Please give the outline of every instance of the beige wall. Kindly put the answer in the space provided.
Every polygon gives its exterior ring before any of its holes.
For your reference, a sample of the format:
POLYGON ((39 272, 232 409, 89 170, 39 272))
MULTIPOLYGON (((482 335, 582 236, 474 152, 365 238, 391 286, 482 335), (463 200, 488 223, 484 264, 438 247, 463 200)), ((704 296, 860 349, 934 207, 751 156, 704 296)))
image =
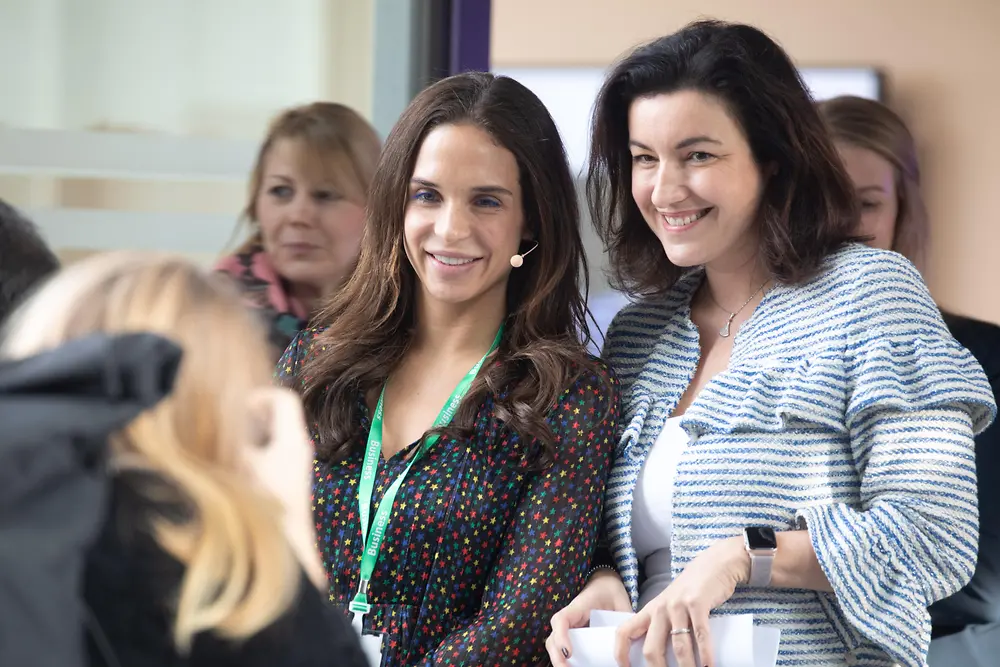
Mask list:
POLYGON ((676 30, 688 21, 704 16, 753 23, 779 40, 800 66, 877 66, 887 77, 889 103, 903 115, 919 139, 933 238, 927 277, 933 293, 942 305, 963 313, 1000 323, 1000 186, 1000 37, 1000 0, 695 0, 498 0, 493 3, 492 65, 497 66, 605 65, 633 44, 676 30))

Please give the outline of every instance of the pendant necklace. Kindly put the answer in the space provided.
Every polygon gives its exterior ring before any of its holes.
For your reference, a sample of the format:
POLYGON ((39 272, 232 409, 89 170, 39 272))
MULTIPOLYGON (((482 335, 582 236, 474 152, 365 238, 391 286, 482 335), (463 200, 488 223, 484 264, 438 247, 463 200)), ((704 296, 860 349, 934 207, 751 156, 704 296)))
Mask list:
POLYGON ((736 311, 731 312, 722 307, 714 297, 710 288, 707 289, 709 297, 712 301, 719 309, 728 314, 727 320, 723 327, 719 330, 719 335, 723 338, 728 338, 731 332, 730 328, 733 321, 738 314, 763 290, 768 281, 766 279, 741 306, 736 311))

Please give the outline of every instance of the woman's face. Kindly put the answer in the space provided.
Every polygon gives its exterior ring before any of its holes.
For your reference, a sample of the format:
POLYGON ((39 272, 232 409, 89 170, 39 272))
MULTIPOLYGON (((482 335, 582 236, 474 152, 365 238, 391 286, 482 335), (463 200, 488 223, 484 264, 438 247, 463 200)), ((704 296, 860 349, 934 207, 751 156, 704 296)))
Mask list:
POLYGON ((493 140, 487 132, 473 125, 441 125, 428 133, 420 148, 410 182, 409 195, 404 218, 404 245, 425 297, 453 305, 471 303, 491 294, 504 294, 511 268, 510 259, 518 251, 525 229, 518 165, 513 154, 493 140))
POLYGON ((660 241, 668 258, 674 265, 685 267, 700 265, 723 268, 743 265, 757 253, 756 218, 762 190, 762 177, 743 132, 719 100, 697 91, 684 90, 636 99, 629 109, 629 146, 632 156, 632 195, 647 224, 660 241))
POLYGON ((319 297, 328 294, 337 288, 351 270, 357 258, 364 221, 364 204, 348 199, 320 174, 309 170, 304 145, 297 139, 278 139, 265 156, 261 185, 256 197, 256 211, 265 250, 279 274, 299 289, 319 297))
POLYGON ((853 183, 861 205, 861 220, 858 234, 871 237, 867 244, 873 247, 884 249, 892 249, 894 242, 895 228, 898 215, 898 197, 896 181, 896 170, 890 162, 874 151, 843 142, 836 142, 836 146, 848 173, 853 183))

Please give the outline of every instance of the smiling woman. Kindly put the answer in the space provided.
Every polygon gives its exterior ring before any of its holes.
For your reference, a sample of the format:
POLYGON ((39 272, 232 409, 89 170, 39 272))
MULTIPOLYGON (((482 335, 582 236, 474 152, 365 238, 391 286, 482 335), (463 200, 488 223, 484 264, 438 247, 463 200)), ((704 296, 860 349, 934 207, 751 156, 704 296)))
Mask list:
POLYGON ((546 109, 534 95, 512 79, 473 72, 439 81, 417 96, 392 130, 375 173, 357 270, 318 318, 325 326, 301 333, 278 366, 282 380, 302 391, 318 453, 314 498, 331 598, 383 652, 382 665, 523 665, 539 663, 547 617, 579 590, 594 550, 618 409, 617 383, 604 365, 586 353, 585 302, 577 284, 586 269, 574 186, 559 135, 546 109))
POLYGON ((275 119, 261 148, 250 178, 249 201, 243 215, 253 229, 250 237, 235 253, 219 262, 217 269, 236 278, 250 306, 264 318, 277 357, 328 297, 342 285, 357 259, 368 189, 380 149, 380 140, 372 127, 353 110, 335 103, 316 103, 287 110, 275 119))
POLYGON ((780 629, 779 665, 924 666, 929 640, 928 604, 962 587, 976 562, 977 515, 973 436, 991 423, 996 409, 991 389, 978 362, 951 337, 917 270, 900 255, 851 242, 859 220, 854 189, 812 100, 787 54, 762 31, 747 25, 702 21, 635 49, 611 69, 596 102, 588 187, 595 224, 608 249, 618 282, 638 300, 620 311, 609 330, 604 353, 623 383, 623 424, 608 485, 605 529, 611 547, 594 561, 599 568, 579 596, 553 618, 548 654, 557 667, 566 666, 571 628, 585 625, 592 609, 633 608, 637 613, 619 628, 615 647, 619 664, 625 664, 631 640, 641 640, 647 665, 663 666, 669 645, 680 667, 714 664, 709 614, 752 614, 756 623, 780 629))

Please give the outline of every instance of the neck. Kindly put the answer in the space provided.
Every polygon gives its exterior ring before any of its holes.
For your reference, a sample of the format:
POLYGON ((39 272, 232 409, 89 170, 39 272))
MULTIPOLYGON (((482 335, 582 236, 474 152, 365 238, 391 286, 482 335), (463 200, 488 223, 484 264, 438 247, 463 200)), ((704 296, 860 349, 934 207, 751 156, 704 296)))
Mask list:
POLYGON ((431 298, 419 291, 416 306, 416 321, 413 350, 420 353, 430 353, 434 355, 463 356, 481 356, 489 349, 506 314, 506 298, 504 287, 493 293, 485 295, 473 304, 448 304, 431 298))
POLYGON ((718 305, 729 312, 736 312, 747 300, 757 296, 762 284, 769 279, 768 271, 754 251, 727 263, 716 263, 706 266, 706 287, 718 305))
POLYGON ((290 296, 302 304, 302 305, 308 313, 315 313, 320 304, 322 293, 320 289, 314 286, 298 283, 290 284, 290 296))

